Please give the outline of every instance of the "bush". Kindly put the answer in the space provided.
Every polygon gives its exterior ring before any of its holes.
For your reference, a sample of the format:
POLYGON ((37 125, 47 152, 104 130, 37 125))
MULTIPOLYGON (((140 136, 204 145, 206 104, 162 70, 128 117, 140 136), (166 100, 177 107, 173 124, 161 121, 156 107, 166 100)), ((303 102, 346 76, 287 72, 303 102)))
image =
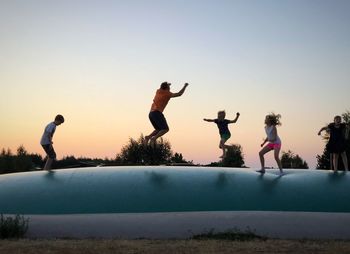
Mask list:
POLYGON ((308 169, 309 168, 307 162, 302 159, 299 155, 295 154, 291 151, 290 150, 287 152, 282 151, 281 161, 283 169, 284 168, 304 169, 308 169))
POLYGON ((1 151, 0 156, 0 172, 1 174, 5 173, 9 173, 13 171, 15 167, 15 158, 10 149, 5 150, 4 147, 1 151))
POLYGON ((227 146, 226 151, 226 155, 222 160, 222 161, 217 162, 213 162, 206 166, 213 167, 234 167, 241 168, 245 167, 244 156, 242 150, 242 146, 238 144, 233 144, 229 146, 227 146))
POLYGON ((223 232, 214 232, 214 229, 212 229, 208 232, 206 232, 202 234, 192 236, 191 240, 192 239, 197 240, 222 240, 237 241, 241 241, 262 240, 267 240, 267 238, 266 237, 257 235, 256 233, 248 228, 244 231, 234 228, 234 229, 223 232))
POLYGON ((33 167, 31 159, 28 153, 22 144, 17 150, 17 154, 15 158, 15 171, 18 172, 23 172, 28 171, 33 167))
POLYGON ((12 216, 6 217, 4 217, 1 213, 0 220, 0 239, 11 238, 20 238, 24 236, 28 229, 28 227, 29 219, 25 219, 23 216, 17 215, 13 217, 12 216))
POLYGON ((122 147, 121 153, 116 156, 116 161, 117 161, 124 165, 155 165, 166 164, 170 162, 173 153, 172 152, 170 143, 160 138, 154 146, 150 145, 144 145, 144 137, 141 135, 139 139, 137 140, 130 138, 129 143, 122 147))
POLYGON ((237 144, 233 144, 233 145, 227 147, 226 154, 222 161, 222 166, 225 167, 237 167, 239 168, 244 167, 245 161, 244 163, 244 158, 242 150, 242 146, 237 144))

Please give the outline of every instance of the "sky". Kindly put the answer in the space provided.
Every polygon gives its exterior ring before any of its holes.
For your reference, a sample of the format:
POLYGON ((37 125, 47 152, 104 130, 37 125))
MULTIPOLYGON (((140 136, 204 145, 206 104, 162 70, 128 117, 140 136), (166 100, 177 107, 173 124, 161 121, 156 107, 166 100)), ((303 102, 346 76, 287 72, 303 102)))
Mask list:
MULTIPOLYGON (((45 126, 58 114, 62 114, 66 119, 65 123, 57 128, 53 142, 59 159, 68 155, 107 158, 113 158, 131 137, 136 139, 142 134, 148 135, 152 130, 148 115, 155 92, 163 81, 172 82, 172 92, 178 92, 186 81, 190 84, 183 96, 171 99, 164 113, 171 130, 164 137, 171 143, 173 151, 182 153, 185 159, 202 164, 218 161, 221 153, 218 147, 219 135, 217 127, 212 123, 204 122, 203 118, 216 118, 218 110, 225 110, 227 119, 233 119, 238 111, 241 115, 236 124, 229 125, 233 137, 227 142, 242 145, 246 166, 259 167, 258 153, 264 136, 264 119, 266 114, 273 112, 281 114, 282 125, 278 129, 283 151, 291 150, 306 160, 311 168, 316 167, 316 154, 322 154, 325 143, 317 134, 320 128, 333 121, 333 117, 350 109, 349 97, 350 91, 350 1, 346 0, 181 0, 127 0, 0 0, 0 148, 9 148, 14 151, 21 144, 30 152, 44 154, 39 142, 45 126)), ((276 167, 272 154, 266 154, 266 165, 276 167)))

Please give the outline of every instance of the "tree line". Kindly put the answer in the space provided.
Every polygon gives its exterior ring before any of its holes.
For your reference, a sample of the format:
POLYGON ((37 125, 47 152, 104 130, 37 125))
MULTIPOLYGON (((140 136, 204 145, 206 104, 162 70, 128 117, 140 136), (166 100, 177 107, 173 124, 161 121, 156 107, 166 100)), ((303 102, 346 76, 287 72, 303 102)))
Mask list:
MULTIPOLYGON (((139 165, 193 165, 193 161, 187 161, 181 153, 173 152, 169 141, 162 139, 154 146, 148 145, 144 145, 145 139, 142 134, 138 139, 130 138, 126 145, 123 146, 120 152, 112 159, 91 158, 83 157, 66 156, 59 160, 55 161, 53 168, 57 169, 62 168, 86 167, 93 166, 106 166, 139 165)), ((9 148, 2 148, 0 154, 0 174, 41 170, 45 163, 45 159, 39 154, 29 153, 22 144, 20 145, 14 154, 9 148)), ((225 159, 205 165, 211 167, 246 167, 245 164, 242 146, 238 144, 232 144, 228 149, 225 159)), ((306 161, 302 159, 299 155, 291 151, 282 152, 281 160, 283 168, 308 169, 308 165, 306 161)), ((317 163, 316 169, 330 169, 330 154, 326 145, 329 139, 329 134, 326 133, 323 137, 325 144, 322 155, 316 155, 317 163)), ((347 111, 341 115, 343 122, 350 123, 350 111, 347 111)), ((350 157, 350 140, 347 132, 346 147, 346 152, 349 159, 350 157)), ((339 170, 344 170, 341 159, 339 162, 339 170)))
MULTIPOLYGON (((103 159, 99 158, 77 157, 73 156, 66 156, 61 159, 54 162, 53 169, 73 168, 78 167, 103 166, 144 165, 180 164, 184 165, 185 164, 191 165, 193 161, 186 161, 181 153, 173 152, 170 143, 167 141, 162 139, 154 146, 144 146, 144 137, 142 136, 137 140, 130 138, 127 144, 121 148, 121 152, 112 159, 106 158, 103 159)), ((17 149, 16 153, 14 153, 9 149, 2 148, 0 154, 0 174, 41 170, 44 166, 45 162, 45 158, 38 154, 29 153, 22 144, 17 149)))
MULTIPOLYGON (((172 151, 170 142, 162 139, 154 146, 148 145, 144 145, 144 138, 142 135, 137 139, 130 138, 126 145, 123 146, 120 152, 112 159, 107 159, 82 157, 66 156, 59 160, 55 161, 53 168, 57 169, 81 167, 101 166, 146 165, 194 165, 192 161, 188 161, 183 157, 182 153, 172 151)), ((9 149, 3 148, 0 153, 0 174, 41 170, 45 163, 45 159, 39 154, 29 153, 23 145, 19 145, 15 154, 9 149)), ((204 166, 217 167, 246 167, 245 164, 242 146, 236 144, 229 147, 225 158, 217 162, 213 162, 204 166)), ((282 161, 283 168, 308 168, 307 163, 298 155, 288 150, 288 152, 282 152, 281 162, 282 161)))
MULTIPOLYGON (((123 146, 120 152, 113 159, 103 158, 94 158, 67 156, 59 160, 55 161, 53 168, 67 168, 96 166, 111 166, 134 165, 193 165, 193 161, 187 161, 181 153, 173 152, 169 141, 161 139, 155 146, 144 145, 144 136, 142 135, 137 139, 130 138, 127 144, 123 146)), ((38 170, 42 169, 45 163, 45 159, 39 154, 29 153, 21 144, 14 153, 9 149, 2 148, 0 154, 0 174, 38 170)), ((205 165, 205 166, 226 167, 246 167, 245 164, 243 150, 241 145, 236 144, 229 146, 225 159, 205 165)), ((283 168, 292 168, 307 169, 309 164, 298 155, 291 151, 282 152, 281 160, 283 168)), ((317 163, 316 169, 330 169, 330 154, 326 145, 329 139, 329 134, 326 133, 323 137, 325 144, 322 155, 316 155, 317 163)), ((350 111, 347 111, 341 115, 344 123, 350 123, 350 111)), ((346 152, 349 159, 350 157, 350 139, 346 138, 346 152)), ((339 162, 339 169, 343 171, 344 167, 341 160, 339 162)))

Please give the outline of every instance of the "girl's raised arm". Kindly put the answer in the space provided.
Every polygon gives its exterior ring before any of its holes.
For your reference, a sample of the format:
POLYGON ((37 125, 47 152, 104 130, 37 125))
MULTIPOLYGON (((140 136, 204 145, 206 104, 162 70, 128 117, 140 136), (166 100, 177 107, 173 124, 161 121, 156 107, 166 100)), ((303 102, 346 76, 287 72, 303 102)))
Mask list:
POLYGON ((328 128, 328 126, 324 126, 326 127, 321 128, 318 133, 318 135, 321 135, 321 132, 327 130, 328 128))

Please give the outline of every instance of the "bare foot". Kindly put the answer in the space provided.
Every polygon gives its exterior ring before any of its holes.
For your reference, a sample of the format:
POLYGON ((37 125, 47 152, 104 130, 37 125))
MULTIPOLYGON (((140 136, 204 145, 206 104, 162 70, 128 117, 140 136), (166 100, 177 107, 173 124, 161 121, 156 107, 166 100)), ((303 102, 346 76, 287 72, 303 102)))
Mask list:
POLYGON ((265 169, 262 169, 257 171, 256 172, 263 174, 266 172, 265 169))
POLYGON ((150 136, 145 136, 144 139, 143 145, 147 145, 150 139, 150 136))
POLYGON ((156 144, 156 140, 153 136, 151 139, 150 137, 150 145, 154 147, 156 144))

